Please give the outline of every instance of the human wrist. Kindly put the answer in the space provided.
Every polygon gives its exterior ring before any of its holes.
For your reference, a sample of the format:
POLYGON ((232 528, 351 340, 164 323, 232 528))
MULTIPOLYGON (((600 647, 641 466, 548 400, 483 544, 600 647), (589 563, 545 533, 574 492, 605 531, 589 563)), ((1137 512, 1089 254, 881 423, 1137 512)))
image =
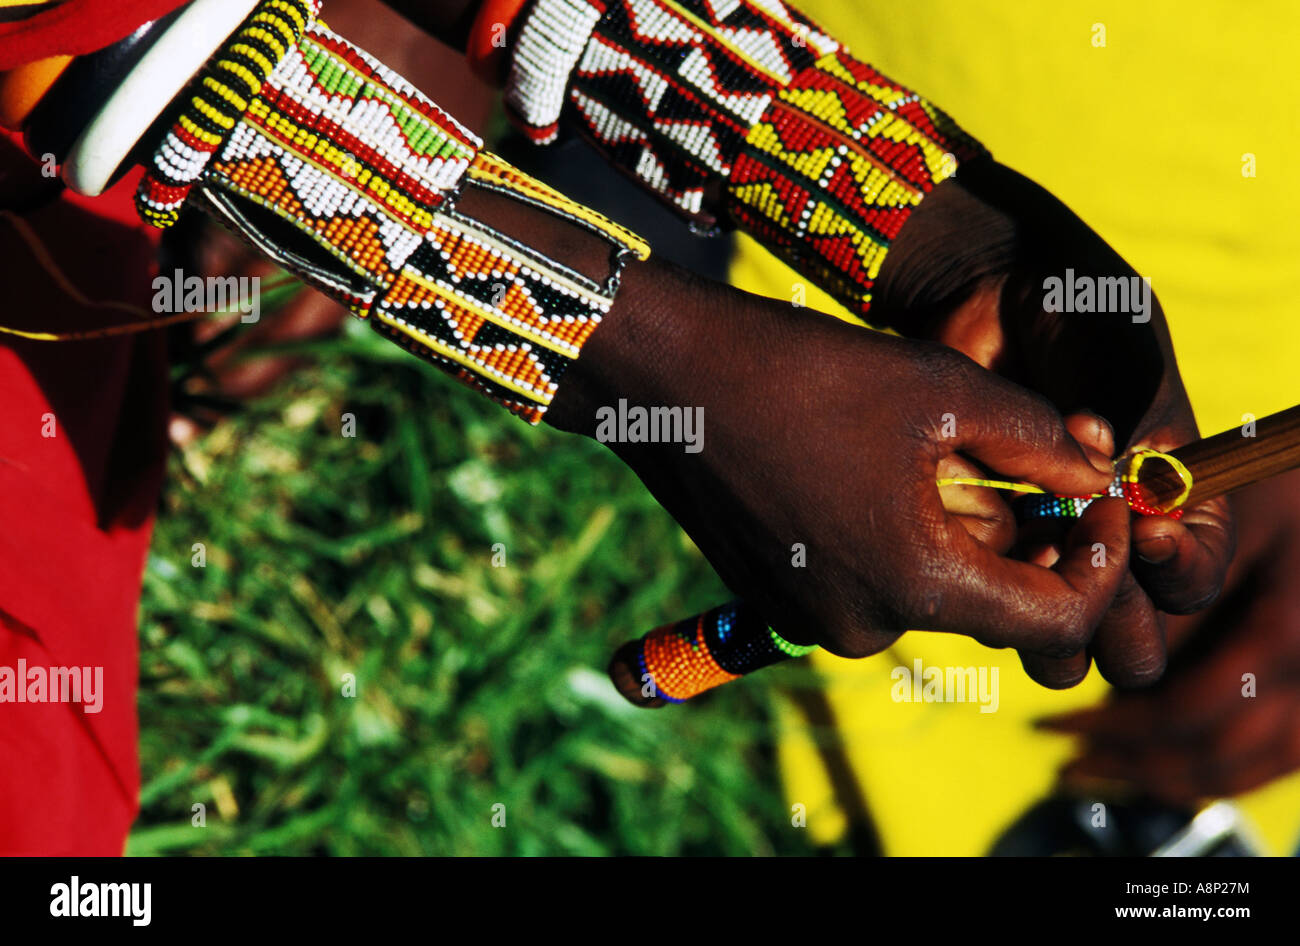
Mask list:
POLYGON ((723 287, 701 281, 662 261, 653 260, 628 266, 614 306, 566 374, 563 385, 546 416, 546 423, 568 432, 594 437, 600 408, 617 405, 621 399, 635 405, 700 406, 711 397, 709 351, 716 351, 726 331, 727 319, 720 314, 732 294, 723 287))

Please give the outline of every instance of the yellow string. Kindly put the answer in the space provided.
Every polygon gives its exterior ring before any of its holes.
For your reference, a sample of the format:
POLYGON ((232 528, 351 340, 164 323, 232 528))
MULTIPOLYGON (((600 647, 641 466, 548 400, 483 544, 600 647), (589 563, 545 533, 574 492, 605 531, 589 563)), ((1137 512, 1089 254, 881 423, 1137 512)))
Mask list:
POLYGON ((195 318, 203 313, 182 313, 162 319, 153 318, 142 308, 124 302, 92 300, 83 295, 61 270, 39 237, 25 220, 11 211, 2 210, 0 217, 12 225, 38 262, 63 292, 84 308, 113 310, 125 312, 137 317, 136 321, 81 331, 59 332, 36 332, 0 325, 0 333, 38 341, 70 341, 106 337, 155 329, 185 319, 195 318))
POLYGON ((983 487, 1029 493, 1045 494, 1047 491, 1032 484, 974 478, 970 477, 949 477, 936 480, 938 487, 957 485, 983 487))
MULTIPOLYGON (((81 307, 95 309, 107 309, 125 312, 137 317, 135 321, 108 325, 80 331, 48 332, 29 331, 0 324, 0 334, 38 341, 74 341, 112 337, 156 330, 212 314, 229 314, 201 311, 176 313, 162 317, 153 316, 141 307, 118 301, 98 301, 89 299, 77 289, 58 266, 40 238, 25 220, 8 210, 0 210, 0 217, 12 225, 34 255, 37 261, 59 287, 81 307)), ((294 280, 291 276, 268 284, 262 289, 273 289, 294 280)))
MULTIPOLYGON (((1117 470, 1124 464, 1123 480, 1127 483, 1137 484, 1140 468, 1146 461, 1154 458, 1162 460, 1169 464, 1183 484, 1183 492, 1160 511, 1170 513, 1180 508, 1190 495, 1193 484, 1192 472, 1182 462, 1172 455, 1151 449, 1143 448, 1115 462, 1117 470)), ((992 480, 969 477, 949 477, 937 479, 936 484, 940 487, 955 485, 971 486, 1006 490, 1024 493, 1047 494, 1046 490, 1029 483, 992 480)), ((1099 498, 1107 494, 1097 493, 1088 498, 1099 498)))

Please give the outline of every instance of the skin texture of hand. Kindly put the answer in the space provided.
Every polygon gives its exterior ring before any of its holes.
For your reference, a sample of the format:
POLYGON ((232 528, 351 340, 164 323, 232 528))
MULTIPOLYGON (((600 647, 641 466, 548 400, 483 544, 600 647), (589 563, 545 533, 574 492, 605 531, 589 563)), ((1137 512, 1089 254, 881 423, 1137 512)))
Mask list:
MULTIPOLYGON (((906 335, 939 341, 964 352, 978 363, 1045 396, 1070 419, 1072 434, 1108 456, 1142 446, 1168 451, 1199 436, 1177 368, 1163 312, 1152 294, 1147 322, 1134 322, 1134 311, 1076 313, 1046 312, 1046 278, 1132 277, 1138 274, 1065 206, 1029 180, 991 161, 971 164, 925 199, 903 229, 883 268, 876 296, 879 319, 906 335)), ((1162 613, 1194 613, 1217 596, 1233 549, 1233 528, 1227 501, 1219 499, 1186 510, 1183 520, 1137 517, 1133 524, 1134 559, 1113 606, 1098 631, 1093 651, 1103 672, 1116 661, 1114 651, 1129 650, 1126 662, 1149 664, 1139 683, 1159 677, 1164 661, 1162 613)), ((1063 662, 1025 658, 1026 671, 1047 686, 1070 686, 1080 681, 1089 669, 1087 653, 1063 662)), ((1036 560, 1051 561, 1050 542, 1035 552, 1036 560)))
MULTIPOLYGON (((944 507, 934 481, 940 468, 971 464, 1009 478, 1029 478, 1055 491, 1078 494, 1101 490, 1111 479, 1106 458, 1083 451, 1045 400, 983 369, 945 346, 894 338, 698 280, 654 262, 629 269, 619 304, 567 377, 547 419, 559 428, 593 436, 597 410, 626 397, 632 405, 702 407, 705 421, 703 451, 688 454, 681 444, 609 444, 684 527, 733 590, 758 609, 790 641, 820 644, 838 655, 859 657, 881 651, 909 627, 964 633, 992 647, 1012 646, 1046 660, 1082 654, 1128 571, 1129 514, 1122 500, 1098 501, 1077 526, 1051 569, 999 555, 1010 539, 995 527, 986 536, 944 507), (806 549, 807 567, 791 567, 796 542, 806 549), (1108 549, 1105 565, 1095 566, 1094 542, 1108 549), (959 417, 955 431, 944 431, 944 415, 959 417)), ((1122 680, 1147 671, 1118 650, 1107 671, 1122 680)))
POLYGON ((1045 719, 1043 728, 1083 737, 1081 752, 1061 773, 1066 785, 1078 788, 1095 787, 1100 779, 1175 805, 1192 805, 1206 798, 1239 795, 1300 768, 1300 587, 1294 579, 1300 572, 1300 472, 1294 472, 1244 490, 1236 499, 1242 547, 1231 568, 1222 599, 1198 616, 1170 619, 1168 630, 1172 655, 1167 675, 1156 685, 1142 692, 1114 692, 1102 707, 1045 719), (1254 677, 1254 696, 1247 696, 1246 674, 1254 677))

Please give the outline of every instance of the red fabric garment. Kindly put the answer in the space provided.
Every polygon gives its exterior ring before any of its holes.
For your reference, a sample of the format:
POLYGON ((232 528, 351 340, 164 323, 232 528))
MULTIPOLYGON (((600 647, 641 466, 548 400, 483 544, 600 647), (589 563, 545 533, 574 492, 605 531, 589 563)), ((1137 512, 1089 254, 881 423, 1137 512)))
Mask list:
MULTIPOLYGON (((68 342, 28 341, 0 334, 0 667, 103 667, 102 711, 88 715, 78 703, 0 703, 0 854, 120 854, 137 809, 139 786, 136 707, 138 598, 166 452, 166 363, 163 333, 152 332, 109 339, 68 342)), ((0 324, 51 331, 129 321, 130 314, 93 304, 111 300, 150 310, 157 232, 140 224, 131 204, 138 171, 95 201, 69 193, 15 220, 0 216, 0 266, 6 291, 0 324)), ((0 180, 5 197, 28 195, 41 187, 38 168, 9 137, 0 140, 0 180)))
POLYGON ((129 35, 141 25, 158 18, 183 5, 188 0, 69 0, 26 20, 0 24, 0 70, 8 70, 24 63, 57 55, 83 55, 105 47, 129 35))

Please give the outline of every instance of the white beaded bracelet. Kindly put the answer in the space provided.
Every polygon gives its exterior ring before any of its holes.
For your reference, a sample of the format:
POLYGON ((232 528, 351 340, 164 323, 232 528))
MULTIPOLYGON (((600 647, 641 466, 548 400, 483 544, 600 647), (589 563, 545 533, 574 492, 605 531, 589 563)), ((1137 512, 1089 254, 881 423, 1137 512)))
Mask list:
POLYGON ((89 197, 103 192, 142 136, 209 58, 256 7, 259 0, 194 0, 156 42, 117 88, 73 146, 63 167, 63 178, 70 188, 89 197))
POLYGON ((549 143, 556 138, 569 77, 582 54, 601 15, 601 10, 585 0, 537 0, 519 36, 511 64, 511 76, 507 87, 506 104, 515 114, 527 135, 538 143, 549 143))

